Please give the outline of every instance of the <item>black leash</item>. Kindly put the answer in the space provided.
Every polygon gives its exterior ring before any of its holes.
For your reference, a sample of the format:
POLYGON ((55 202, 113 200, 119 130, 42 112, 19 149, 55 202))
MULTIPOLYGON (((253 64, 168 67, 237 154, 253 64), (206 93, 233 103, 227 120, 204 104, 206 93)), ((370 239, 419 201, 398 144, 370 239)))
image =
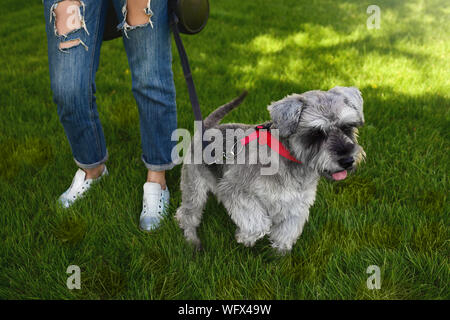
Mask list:
POLYGON ((171 13, 171 27, 180 58, 184 75, 188 89, 189 96, 191 103, 194 115, 195 121, 201 121, 203 130, 204 132, 203 120, 197 95, 194 82, 192 76, 187 55, 181 39, 179 30, 178 25, 178 18, 173 10, 171 13))

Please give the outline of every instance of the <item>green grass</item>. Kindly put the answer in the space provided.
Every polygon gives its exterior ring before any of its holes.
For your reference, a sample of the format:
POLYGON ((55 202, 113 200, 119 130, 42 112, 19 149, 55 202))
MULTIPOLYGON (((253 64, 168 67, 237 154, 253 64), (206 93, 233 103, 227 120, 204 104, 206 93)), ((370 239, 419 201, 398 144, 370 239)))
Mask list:
MULTIPOLYGON (((250 92, 244 104, 226 117, 225 122, 259 123, 268 119, 267 104, 293 92, 330 88, 336 85, 357 86, 363 93, 366 124, 360 131, 360 141, 367 153, 367 160, 353 177, 339 183, 320 181, 317 198, 303 233, 290 254, 282 257, 274 254, 267 239, 258 242, 254 248, 245 248, 234 240, 235 227, 224 209, 213 197, 209 199, 200 229, 205 251, 197 255, 186 243, 172 216, 180 202, 180 165, 167 173, 172 195, 170 214, 153 234, 143 234, 137 229, 146 170, 140 160, 140 143, 137 108, 131 93, 131 80, 121 39, 105 43, 97 79, 99 109, 110 154, 110 175, 96 186, 83 201, 64 212, 55 206, 56 199, 68 186, 76 168, 51 97, 48 70, 42 1, 4 0, 0 15, 1 57, 0 89, 0 298, 9 299, 398 299, 449 299, 449 205, 450 51, 449 2, 444 0, 376 1, 381 9, 381 30, 367 30, 366 25, 368 1, 294 0, 211 1, 211 17, 206 29, 196 36, 184 36, 204 114, 234 97, 244 88, 250 92), (80 265, 82 272, 82 290, 66 289, 66 268, 72 264, 80 265), (381 290, 367 290, 366 267, 377 264, 381 269, 381 290)), ((179 127, 193 129, 193 117, 178 57, 173 46, 179 127)))

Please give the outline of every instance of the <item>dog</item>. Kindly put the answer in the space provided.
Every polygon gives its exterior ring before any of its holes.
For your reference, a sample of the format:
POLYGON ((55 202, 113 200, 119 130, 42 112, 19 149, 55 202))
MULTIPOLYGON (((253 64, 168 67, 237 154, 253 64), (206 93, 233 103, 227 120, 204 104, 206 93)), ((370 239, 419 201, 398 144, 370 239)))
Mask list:
MULTIPOLYGON (((261 175, 259 171, 264 164, 250 164, 246 156, 244 164, 205 164, 183 164, 181 178, 182 202, 175 215, 186 239, 200 249, 202 244, 196 232, 210 191, 222 203, 237 226, 236 241, 247 246, 253 246, 257 240, 268 234, 273 248, 282 253, 289 252, 298 239, 309 216, 309 210, 315 201, 317 185, 321 176, 331 180, 344 180, 348 172, 352 172, 365 157, 365 152, 357 141, 358 128, 364 124, 363 99, 360 91, 354 87, 335 87, 327 91, 314 90, 299 94, 293 94, 270 104, 267 108, 270 113, 271 120, 263 125, 271 131, 278 130, 279 141, 297 161, 293 161, 285 157, 278 157, 278 171, 271 175, 261 175)), ((205 129, 214 128, 225 133, 226 129, 234 129, 251 130, 256 125, 238 124, 219 124, 220 120, 243 100, 240 98, 215 110, 204 121, 205 129)), ((251 143, 244 146, 247 152, 251 143)), ((194 150, 192 142, 190 152, 194 150)))

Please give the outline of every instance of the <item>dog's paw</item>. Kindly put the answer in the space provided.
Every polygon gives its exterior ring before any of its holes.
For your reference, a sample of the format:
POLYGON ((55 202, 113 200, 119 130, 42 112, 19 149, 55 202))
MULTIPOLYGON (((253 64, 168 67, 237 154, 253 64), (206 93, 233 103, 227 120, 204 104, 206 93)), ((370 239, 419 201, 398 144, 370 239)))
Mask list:
POLYGON ((189 241, 188 240, 188 245, 189 251, 190 249, 192 253, 192 257, 195 258, 195 257, 203 252, 203 247, 201 243, 199 242, 194 244, 193 242, 189 241))
POLYGON ((188 243, 189 243, 194 250, 194 251, 198 252, 203 251, 203 247, 201 243, 200 239, 196 238, 192 239, 193 238, 188 238, 190 239, 186 239, 188 243))
POLYGON ((271 245, 274 250, 274 252, 278 255, 283 256, 289 253, 290 253, 291 249, 292 248, 285 245, 275 243, 271 243, 273 244, 271 245))
POLYGON ((249 237, 245 237, 238 235, 236 235, 236 241, 241 244, 242 244, 246 247, 253 247, 256 241, 257 240, 251 239, 247 238, 249 237))
POLYGON ((250 232, 244 232, 240 230, 238 230, 235 235, 235 238, 237 242, 242 244, 247 247, 252 247, 255 245, 256 241, 264 237, 267 233, 266 231, 248 233, 250 232))
POLYGON ((201 252, 203 251, 203 247, 201 243, 199 243, 195 245, 194 246, 196 252, 201 252))

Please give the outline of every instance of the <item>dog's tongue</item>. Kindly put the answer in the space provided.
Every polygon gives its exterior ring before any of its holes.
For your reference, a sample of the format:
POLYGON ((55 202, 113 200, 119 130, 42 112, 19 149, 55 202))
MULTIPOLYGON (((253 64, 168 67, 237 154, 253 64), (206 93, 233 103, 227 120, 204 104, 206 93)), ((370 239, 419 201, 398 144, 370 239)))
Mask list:
POLYGON ((346 170, 342 170, 344 171, 337 172, 333 174, 332 175, 333 179, 336 180, 341 180, 345 179, 347 175, 347 171, 346 170))

